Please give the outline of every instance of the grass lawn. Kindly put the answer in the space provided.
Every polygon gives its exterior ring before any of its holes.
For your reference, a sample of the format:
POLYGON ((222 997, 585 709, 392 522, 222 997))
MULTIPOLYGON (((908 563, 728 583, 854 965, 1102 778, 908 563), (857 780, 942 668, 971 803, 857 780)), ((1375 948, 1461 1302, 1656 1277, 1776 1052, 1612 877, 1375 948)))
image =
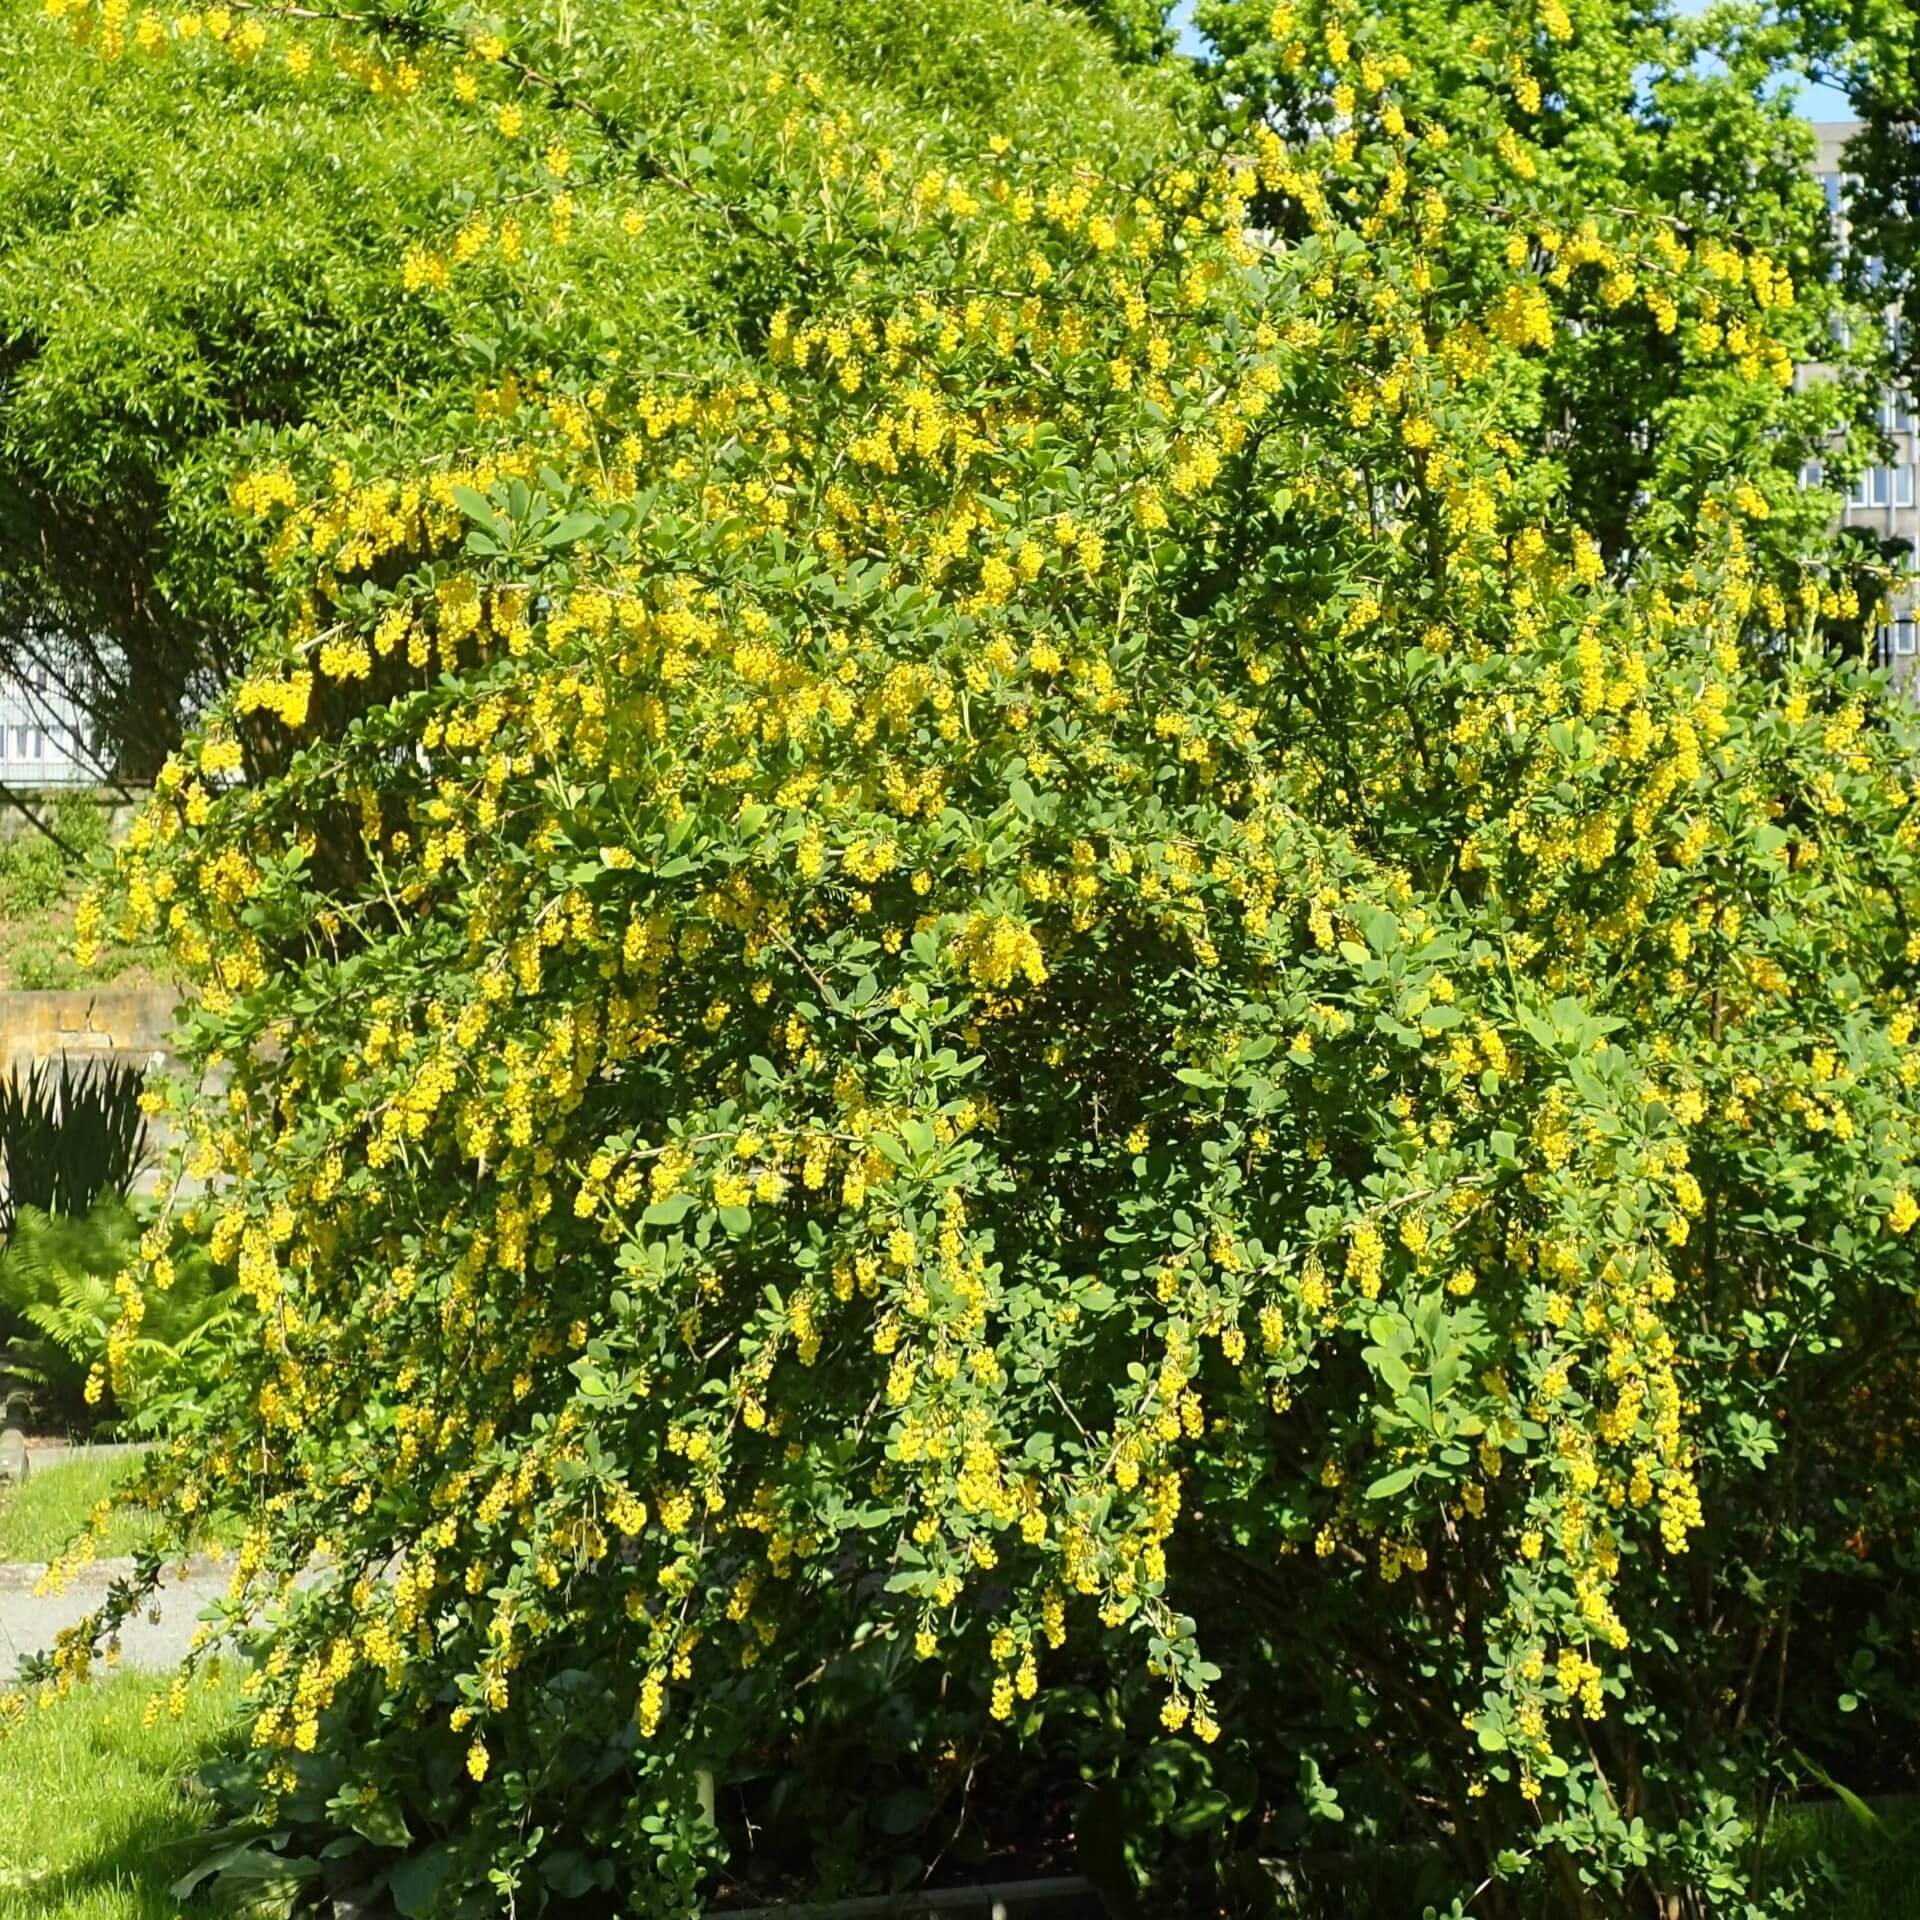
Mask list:
POLYGON ((1782 1883, 1800 1885, 1807 1891, 1804 1911, 1823 1920, 1920 1920, 1920 1803, 1911 1798, 1879 1804, 1877 1828, 1864 1831, 1851 1815, 1831 1803, 1786 1808, 1771 1822, 1765 1858, 1782 1883))
MULTIPOLYGON (((0 1564, 49 1561, 76 1536, 97 1502, 109 1497, 120 1482, 134 1471, 138 1461, 126 1454, 91 1455, 72 1455, 32 1474, 23 1487, 0 1488, 0 1564)), ((154 1521, 138 1511, 123 1509, 113 1512, 99 1553, 104 1557, 128 1555, 153 1534, 154 1521)), ((204 1545, 237 1543, 239 1529, 215 1526, 206 1533, 204 1545)))
POLYGON ((214 1688, 195 1682, 184 1718, 175 1721, 162 1712, 152 1727, 142 1724, 147 1703, 170 1685, 167 1677, 122 1672, 41 1709, 0 1739, 0 1912, 9 1920, 173 1920, 183 1909, 167 1888, 194 1863, 194 1839, 209 1817, 207 1802, 191 1782, 195 1769, 211 1751, 240 1698, 238 1676, 230 1673, 214 1688))
MULTIPOLYGON (((171 1676, 123 1671, 29 1714, 19 1726, 0 1732, 0 1913, 7 1920, 174 1920, 183 1910, 167 1889, 195 1862, 197 1835, 209 1818, 209 1803, 192 1782, 240 1701, 238 1676, 230 1671, 215 1688, 195 1681, 183 1719, 160 1713, 151 1726, 144 1724, 148 1703, 167 1694, 171 1676)), ((137 1463, 128 1454, 69 1458, 33 1474, 23 1487, 0 1490, 0 1562, 40 1562, 56 1555, 137 1463)), ((126 1554, 151 1530, 145 1516, 119 1511, 110 1522, 103 1551, 126 1554)))
MULTIPOLYGON (((80 1530, 92 1509, 138 1464, 130 1455, 108 1455, 101 1457, 75 1456, 31 1474, 23 1487, 0 1489, 0 1562, 49 1562, 80 1530)), ((151 1522, 142 1514, 122 1510, 113 1515, 101 1551, 103 1555, 126 1555, 151 1533, 151 1522)))

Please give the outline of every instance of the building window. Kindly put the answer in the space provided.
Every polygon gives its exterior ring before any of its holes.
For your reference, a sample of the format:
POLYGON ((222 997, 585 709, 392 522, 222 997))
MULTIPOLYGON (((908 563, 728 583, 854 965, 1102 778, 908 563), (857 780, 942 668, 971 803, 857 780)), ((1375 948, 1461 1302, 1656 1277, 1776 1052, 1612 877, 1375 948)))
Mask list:
POLYGON ((1848 490, 1847 503, 1850 508, 1861 510, 1912 506, 1915 501, 1913 468, 1908 464, 1897 467, 1875 466, 1865 469, 1848 490))

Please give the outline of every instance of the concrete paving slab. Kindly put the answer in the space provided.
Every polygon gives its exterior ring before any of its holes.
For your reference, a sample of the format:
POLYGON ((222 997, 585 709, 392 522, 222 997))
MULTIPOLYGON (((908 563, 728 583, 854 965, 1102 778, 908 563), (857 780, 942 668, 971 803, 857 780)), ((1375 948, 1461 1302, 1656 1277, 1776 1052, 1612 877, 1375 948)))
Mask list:
MULTIPOLYGON (((29 1563, 0 1565, 0 1679, 10 1679, 22 1658, 49 1651, 60 1631, 82 1619, 102 1602, 113 1579, 129 1577, 134 1566, 130 1559, 102 1559, 80 1570, 59 1594, 35 1591, 46 1567, 29 1563)), ((188 1650, 203 1609, 226 1594, 231 1577, 231 1563, 191 1562, 184 1573, 172 1572, 148 1608, 122 1626, 121 1665, 160 1672, 175 1666, 188 1650)))

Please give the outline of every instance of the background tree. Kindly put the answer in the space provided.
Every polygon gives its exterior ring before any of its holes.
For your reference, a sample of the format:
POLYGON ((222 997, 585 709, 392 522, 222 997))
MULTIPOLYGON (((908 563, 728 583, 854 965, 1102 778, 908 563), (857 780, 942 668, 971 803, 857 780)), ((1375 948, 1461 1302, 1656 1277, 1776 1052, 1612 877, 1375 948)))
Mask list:
MULTIPOLYGON (((1791 275, 1796 310, 1784 323, 1774 384, 1743 378, 1622 277, 1601 281, 1540 361, 1542 451, 1561 465, 1614 570, 1631 570, 1651 543, 1685 539, 1699 502, 1731 464, 1761 461, 1778 520, 1762 538, 1798 552, 1836 510, 1831 491, 1796 488, 1801 465, 1819 457, 1842 478, 1857 470, 1877 446, 1873 414, 1885 358, 1870 295, 1838 253, 1822 190, 1810 171, 1815 139, 1781 79, 1806 64, 1808 31, 1760 7, 1718 6, 1696 17, 1660 3, 1576 0, 1535 10, 1395 0, 1357 10, 1378 58, 1407 61, 1409 109, 1473 151, 1517 220, 1543 272, 1566 271, 1581 242, 1556 224, 1555 208, 1602 209, 1683 243, 1706 231, 1736 234, 1791 275), (1824 375, 1793 384, 1793 369, 1817 363, 1824 375)), ((1196 17, 1221 54, 1214 81, 1229 124, 1269 121, 1291 138, 1338 127, 1343 104, 1310 43, 1321 9, 1203 0, 1196 17)), ((1497 272, 1501 261, 1460 261, 1457 272, 1497 272)), ((1279 200, 1271 214, 1284 228, 1299 215, 1279 200)))
POLYGON ((735 102, 774 69, 825 87, 873 139, 966 146, 1004 123, 1087 155, 1144 154, 1167 137, 1166 80, 1119 64, 1103 36, 1046 7, 986 0, 926 12, 868 3, 765 8, 726 0, 689 8, 595 7, 590 31, 568 6, 535 10, 516 26, 513 57, 538 73, 513 136, 417 79, 426 55, 451 43, 431 12, 364 13, 306 49, 300 69, 255 45, 259 9, 192 11, 193 38, 134 19, 74 38, 23 7, 0 20, 0 408, 0 668, 37 667, 97 716, 119 771, 150 778, 177 739, 184 714, 231 680, 259 609, 248 565, 212 502, 238 473, 319 438, 374 459, 442 429, 494 363, 557 375, 608 350, 693 369, 727 362, 811 271, 780 236, 741 224, 736 190, 765 160, 727 143, 735 102), (520 293, 512 336, 460 330, 448 301, 400 297, 403 262, 427 235, 457 233, 465 214, 541 182, 556 137, 586 156, 615 126, 627 162, 615 181, 576 180, 582 244, 567 254, 536 237, 512 266, 520 293), (114 85, 101 85, 101 44, 119 47, 114 85))
POLYGON ((1891 356, 1908 388, 1920 385, 1920 348, 1914 344, 1920 321, 1920 282, 1915 273, 1920 254, 1920 88, 1920 31, 1911 8, 1890 0, 1819 0, 1789 9, 1813 70, 1848 94, 1861 126, 1845 150, 1844 163, 1850 178, 1846 212, 1862 264, 1871 263, 1872 291, 1899 316, 1891 356))

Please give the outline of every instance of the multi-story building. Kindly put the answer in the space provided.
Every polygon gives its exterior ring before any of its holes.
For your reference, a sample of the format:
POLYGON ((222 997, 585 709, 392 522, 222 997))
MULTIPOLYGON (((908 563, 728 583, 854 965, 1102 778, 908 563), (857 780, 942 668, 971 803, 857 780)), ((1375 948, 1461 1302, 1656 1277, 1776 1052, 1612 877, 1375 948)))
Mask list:
MULTIPOLYGON (((1890 618, 1881 625, 1876 636, 1876 656, 1903 680, 1920 672, 1920 596, 1915 595, 1916 554, 1920 554, 1920 418, 1913 395, 1895 389, 1881 396, 1879 423, 1892 449, 1885 462, 1869 466, 1850 483, 1843 498, 1842 521, 1904 548, 1907 583, 1893 595, 1890 618)), ((1844 170, 1844 147, 1860 128, 1854 120, 1816 124, 1818 151, 1816 168, 1841 240, 1846 236, 1847 177, 1844 170)), ((1878 276, 1869 262, 1869 279, 1878 276)))
POLYGON ((0 675, 0 784, 14 791, 93 785, 103 773, 94 752, 96 730, 82 708, 34 668, 12 677, 0 675))

